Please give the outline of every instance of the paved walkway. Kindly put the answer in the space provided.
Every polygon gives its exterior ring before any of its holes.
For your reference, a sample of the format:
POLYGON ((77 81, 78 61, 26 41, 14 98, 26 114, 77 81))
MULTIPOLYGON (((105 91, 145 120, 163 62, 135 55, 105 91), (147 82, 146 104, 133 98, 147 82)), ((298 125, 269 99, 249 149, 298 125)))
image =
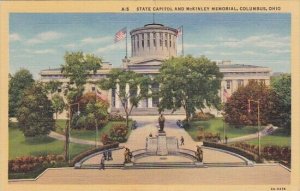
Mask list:
POLYGON ((281 185, 290 184, 290 172, 277 165, 274 166, 265 166, 243 167, 227 167, 205 168, 179 169, 153 169, 139 170, 135 169, 131 170, 107 169, 106 170, 86 169, 76 170, 72 168, 60 169, 49 169, 36 181, 16 182, 12 182, 9 184, 51 184, 55 185, 62 184, 98 184, 98 190, 102 190, 100 186, 105 184, 120 185, 136 185, 140 184, 147 185, 171 185, 175 184, 186 185, 204 185, 208 184, 213 185, 224 185, 222 184, 231 185, 249 185, 276 184, 281 185))
MULTIPOLYGON (((86 140, 70 137, 70 142, 73 143, 83 144, 90 145, 95 145, 95 141, 92 141, 86 140)), ((48 136, 58 140, 65 141, 65 135, 60 134, 53 131, 52 130, 48 136)), ((98 145, 103 145, 103 143, 101 142, 97 142, 98 145)))
MULTIPOLYGON (((132 118, 138 122, 139 129, 143 128, 147 128, 149 133, 146 135, 147 131, 143 133, 143 137, 147 137, 151 132, 152 134, 157 131, 157 128, 155 128, 156 124, 156 120, 157 116, 133 116, 132 118)), ((176 122, 179 119, 183 119, 184 117, 185 116, 177 115, 168 115, 170 116, 165 116, 167 119, 166 125, 166 129, 168 128, 172 128, 179 129, 184 131, 184 130, 177 127, 176 122)), ((254 139, 256 139, 258 135, 257 133, 253 133, 255 134, 251 134, 239 137, 233 138, 228 139, 228 143, 235 142, 246 141, 254 139)), ((70 142, 74 143, 90 145, 95 145, 95 141, 92 141, 86 140, 70 137, 70 142)), ((53 138, 59 140, 65 141, 65 136, 61 134, 51 131, 49 135, 48 136, 53 138)), ((271 126, 267 126, 259 132, 261 137, 266 136, 273 132, 273 131, 277 129, 277 127, 274 127, 274 130, 269 132, 266 130, 271 126)), ((103 143, 99 141, 96 143, 99 145, 103 145, 103 143)))

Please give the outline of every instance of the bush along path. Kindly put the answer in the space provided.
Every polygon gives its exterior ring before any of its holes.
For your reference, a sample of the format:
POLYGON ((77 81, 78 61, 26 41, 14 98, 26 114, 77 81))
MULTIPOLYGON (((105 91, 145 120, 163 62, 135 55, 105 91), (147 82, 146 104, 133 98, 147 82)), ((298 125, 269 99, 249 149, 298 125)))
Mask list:
MULTIPOLYGON (((84 140, 82 139, 74 138, 70 137, 70 142, 73 143, 81 144, 90 145, 95 145, 95 141, 84 140)), ((52 130, 48 136, 55 139, 63 141, 65 141, 65 135, 60 134, 53 131, 52 130)), ((103 143, 98 141, 97 144, 98 145, 103 145, 103 143)))

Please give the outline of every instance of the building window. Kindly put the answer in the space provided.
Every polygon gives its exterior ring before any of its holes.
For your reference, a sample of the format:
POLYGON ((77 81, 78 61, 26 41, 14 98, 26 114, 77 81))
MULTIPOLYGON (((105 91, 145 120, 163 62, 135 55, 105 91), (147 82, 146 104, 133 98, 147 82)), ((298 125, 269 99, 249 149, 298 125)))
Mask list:
POLYGON ((240 80, 236 81, 238 82, 238 87, 240 87, 244 86, 244 80, 240 80))
POLYGON ((144 49, 144 34, 142 34, 142 46, 144 49))
POLYGON ((137 35, 137 47, 139 50, 139 35, 137 35))
POLYGON ((150 40, 148 38, 147 43, 147 47, 150 47, 150 40))
POLYGON ((226 80, 226 89, 231 89, 231 80, 226 80))
POLYGON ((150 33, 147 33, 147 39, 150 40, 150 33))
POLYGON ((169 34, 169 45, 171 48, 172 43, 171 45, 171 34, 169 34))
POLYGON ((167 40, 165 40, 165 47, 168 47, 167 40))

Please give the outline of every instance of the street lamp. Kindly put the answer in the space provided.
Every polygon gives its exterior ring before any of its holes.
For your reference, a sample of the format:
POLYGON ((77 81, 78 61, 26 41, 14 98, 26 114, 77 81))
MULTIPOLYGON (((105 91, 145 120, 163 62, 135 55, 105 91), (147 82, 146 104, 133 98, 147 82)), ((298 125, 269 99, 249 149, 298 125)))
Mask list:
POLYGON ((261 153, 261 149, 260 136, 260 100, 256 100, 248 99, 248 113, 252 112, 251 111, 251 102, 253 102, 257 103, 258 107, 257 105, 257 117, 258 133, 258 155, 259 157, 261 153))
POLYGON ((70 163, 70 153, 69 148, 70 140, 70 136, 71 122, 72 116, 71 112, 71 108, 73 105, 77 105, 77 115, 81 114, 80 113, 79 107, 79 103, 72 103, 74 104, 69 104, 69 110, 68 108, 69 118, 69 123, 66 129, 66 150, 65 157, 68 158, 68 162, 70 163))

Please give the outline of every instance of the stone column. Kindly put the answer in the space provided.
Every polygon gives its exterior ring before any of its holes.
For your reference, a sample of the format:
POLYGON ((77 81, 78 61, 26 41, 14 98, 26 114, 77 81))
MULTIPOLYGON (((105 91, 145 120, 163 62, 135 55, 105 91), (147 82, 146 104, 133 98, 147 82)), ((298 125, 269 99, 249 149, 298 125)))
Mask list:
MULTIPOLYGON (((149 97, 148 100, 148 108, 152 108, 152 97, 149 97)), ((153 93, 152 92, 151 89, 151 85, 148 90, 149 94, 153 93)))
POLYGON ((115 108, 120 108, 120 100, 118 94, 119 96, 119 92, 120 88, 118 83, 116 86, 115 95, 115 108))
MULTIPOLYGON (((137 95, 141 94, 140 93, 140 86, 138 84, 137 91, 137 95)), ((141 108, 142 107, 142 103, 140 103, 144 100, 140 100, 142 101, 139 101, 138 106, 138 108, 141 108)))

